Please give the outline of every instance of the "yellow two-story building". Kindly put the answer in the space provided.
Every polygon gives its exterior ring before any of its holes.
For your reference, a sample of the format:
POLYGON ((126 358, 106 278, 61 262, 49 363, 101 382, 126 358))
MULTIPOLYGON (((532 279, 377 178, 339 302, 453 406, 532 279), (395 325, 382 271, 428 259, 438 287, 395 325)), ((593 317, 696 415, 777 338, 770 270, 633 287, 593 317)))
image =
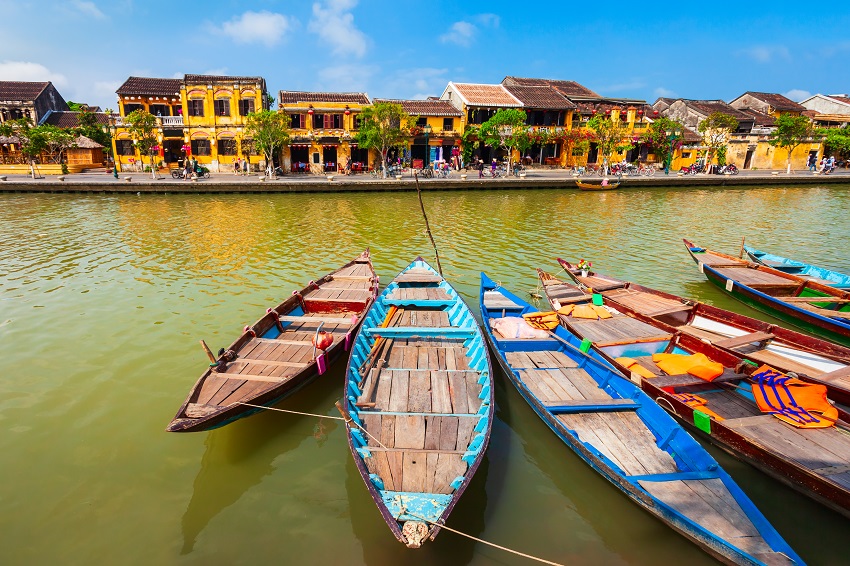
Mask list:
POLYGON ((279 91, 278 111, 289 115, 292 132, 291 144, 283 150, 283 170, 295 173, 315 173, 340 171, 350 157, 355 172, 368 170, 375 160, 367 149, 359 147, 353 139, 359 129, 362 109, 371 103, 367 93, 347 92, 321 92, 279 91))
POLYGON ((249 160, 255 169, 262 160, 245 131, 248 115, 256 111, 269 109, 269 99, 265 81, 262 77, 215 76, 205 75, 185 75, 183 79, 131 77, 117 90, 120 117, 117 121, 113 137, 116 160, 121 170, 138 169, 141 162, 147 164, 147 157, 139 154, 131 132, 127 128, 123 119, 136 109, 146 110, 157 118, 157 134, 159 161, 164 166, 174 167, 190 156, 213 171, 233 171, 234 161, 239 157, 249 160))

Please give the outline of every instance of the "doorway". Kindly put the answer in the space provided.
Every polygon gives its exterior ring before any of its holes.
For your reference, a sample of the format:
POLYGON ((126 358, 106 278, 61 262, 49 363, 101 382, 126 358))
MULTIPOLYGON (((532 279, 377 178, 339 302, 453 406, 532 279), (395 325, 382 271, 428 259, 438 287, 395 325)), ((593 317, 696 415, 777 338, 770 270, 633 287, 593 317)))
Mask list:
POLYGON ((182 148, 183 144, 183 139, 167 139, 163 141, 163 161, 167 164, 176 163, 180 160, 182 160, 183 154, 182 148))
POLYGON ((337 167, 337 146, 323 146, 323 157, 324 171, 329 172, 336 171, 337 167))
POLYGON ((749 146, 745 155, 744 163, 742 169, 750 169, 752 165, 752 159, 755 152, 755 146, 749 146))
POLYGON ((587 164, 596 164, 598 159, 598 149, 599 149, 597 144, 591 141, 587 160, 587 164))

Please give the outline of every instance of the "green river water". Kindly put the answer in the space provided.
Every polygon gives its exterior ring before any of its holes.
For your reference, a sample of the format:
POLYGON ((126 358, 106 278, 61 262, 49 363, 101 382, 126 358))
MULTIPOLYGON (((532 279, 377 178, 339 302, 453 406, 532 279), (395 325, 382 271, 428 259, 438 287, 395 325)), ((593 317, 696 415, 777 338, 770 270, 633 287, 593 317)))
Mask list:
MULTIPOLYGON (((420 550, 408 550, 394 539, 379 515, 351 459, 339 421, 266 412, 208 433, 170 434, 163 430, 208 362, 197 341, 203 337, 215 351, 295 289, 371 247, 377 272, 385 284, 416 255, 434 259, 414 193, 360 193, 319 195, 0 195, 0 344, 4 361, 0 382, 0 564, 532 564, 445 531, 420 550)), ((564 190, 425 193, 426 205, 446 276, 477 312, 478 273, 483 270, 520 295, 536 287, 535 266, 555 270, 555 256, 592 259, 597 270, 759 317, 711 286, 688 258, 680 239, 736 254, 743 235, 754 246, 848 272, 850 190, 846 187, 682 190, 658 189, 592 193, 564 190)), ((557 440, 497 370, 496 413, 488 455, 447 525, 481 538, 565 564, 711 564, 714 560, 626 499, 557 440)), ((811 564, 846 564, 849 521, 720 452, 711 450, 803 558, 811 564)), ((279 406, 335 417, 333 402, 342 394, 343 364, 279 406)))

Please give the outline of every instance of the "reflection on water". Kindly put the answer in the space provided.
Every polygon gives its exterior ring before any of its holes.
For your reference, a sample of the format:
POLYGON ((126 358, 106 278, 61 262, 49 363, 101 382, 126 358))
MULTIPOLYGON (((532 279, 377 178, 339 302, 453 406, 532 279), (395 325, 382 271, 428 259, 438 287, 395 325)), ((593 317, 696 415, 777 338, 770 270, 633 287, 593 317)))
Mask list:
MULTIPOLYGON (((354 466, 338 421, 266 412, 209 433, 175 435, 162 432, 206 362, 197 340, 204 337, 214 350, 229 343, 240 329, 299 287, 371 247, 377 270, 385 284, 416 255, 433 256, 414 193, 320 195, 0 195, 0 337, 7 370, 0 382, 0 552, 4 563, 103 562, 151 564, 278 563, 283 552, 303 563, 526 564, 521 560, 445 531, 419 552, 407 550, 388 531, 354 466)), ((555 256, 590 259, 600 271, 759 317, 709 284, 684 253, 681 237, 736 255, 743 236, 751 245, 847 272, 850 258, 841 244, 850 236, 846 216, 850 198, 846 187, 777 189, 629 190, 598 194, 567 190, 425 193, 426 204, 446 275, 473 307, 477 304, 478 273, 483 270, 521 294, 535 289, 534 266, 556 270, 555 256)), ((629 502, 566 449, 497 372, 497 411, 488 456, 449 521, 449 526, 525 552, 569 563, 652 564, 680 562, 709 563, 706 555, 629 502)), ((842 538, 849 522, 723 455, 721 460, 808 562, 833 565, 847 560, 842 538)), ((340 364, 320 380, 280 406, 331 416, 344 378, 340 364)))

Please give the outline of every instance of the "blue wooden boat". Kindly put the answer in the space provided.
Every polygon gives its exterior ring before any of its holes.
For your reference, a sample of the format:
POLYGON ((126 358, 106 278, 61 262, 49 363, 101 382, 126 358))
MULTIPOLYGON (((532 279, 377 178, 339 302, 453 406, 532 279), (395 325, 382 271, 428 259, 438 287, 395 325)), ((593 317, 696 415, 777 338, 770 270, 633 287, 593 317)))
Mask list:
POLYGON ((410 548, 418 548, 427 538, 433 540, 470 482, 481 461, 489 441, 494 409, 489 356, 483 334, 471 311, 455 290, 421 258, 414 260, 386 288, 373 305, 355 339, 346 374, 345 396, 340 409, 347 418, 347 437, 354 461, 379 511, 395 537, 410 548))
POLYGON ((842 290, 729 255, 703 248, 686 239, 684 243, 689 254, 709 281, 735 298, 756 309, 817 335, 850 347, 850 291, 842 290))
POLYGON ((801 560, 730 477, 692 437, 636 385, 620 375, 597 353, 586 354, 574 346, 578 339, 558 325, 546 338, 510 340, 491 327, 496 320, 536 312, 534 308, 481 273, 480 306, 486 334, 500 364, 518 391, 556 435, 594 469, 636 503, 720 560, 734 564, 803 564, 801 560))
POLYGON ((745 245, 744 250, 752 261, 802 278, 813 280, 825 285, 843 289, 850 289, 850 275, 845 274, 786 258, 756 249, 745 245))

